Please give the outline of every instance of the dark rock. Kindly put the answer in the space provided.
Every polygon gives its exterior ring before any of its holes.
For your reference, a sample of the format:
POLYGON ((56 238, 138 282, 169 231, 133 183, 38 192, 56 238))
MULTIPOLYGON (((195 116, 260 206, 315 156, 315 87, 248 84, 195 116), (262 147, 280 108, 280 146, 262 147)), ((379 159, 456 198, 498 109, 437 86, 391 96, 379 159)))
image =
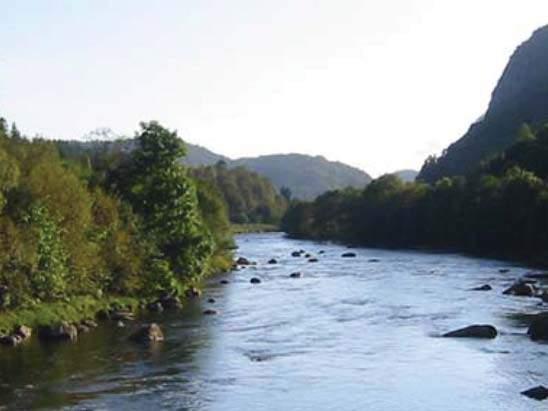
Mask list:
POLYGON ((153 302, 152 302, 147 305, 147 309, 151 312, 154 312, 159 313, 164 311, 164 308, 161 302, 157 301, 153 302))
POLYGON ((489 284, 485 284, 485 285, 480 286, 470 289, 473 291, 488 291, 492 290, 492 288, 489 284))
POLYGON ((546 387, 542 386, 539 386, 532 388, 525 391, 521 392, 521 394, 530 398, 540 401, 545 400, 548 396, 548 390, 546 387))
POLYGON ((208 303, 212 304, 216 303, 216 300, 214 298, 210 298, 206 301, 208 301, 208 303))
POLYGON ((114 310, 110 312, 110 319, 114 321, 132 321, 135 319, 134 314, 130 311, 119 309, 121 310, 114 310))
POLYGON ((537 297, 541 298, 544 303, 548 303, 548 291, 544 291, 537 297))
POLYGON ((208 309, 204 310, 203 314, 206 315, 217 315, 218 313, 218 311, 213 309, 208 309))
POLYGON ((369 259, 368 262, 372 263, 376 263, 380 262, 380 260, 375 258, 371 258, 373 259, 369 259))
POLYGON ((510 269, 499 269, 499 273, 506 273, 510 272, 510 269))
POLYGON ((81 323, 87 327, 90 328, 97 328, 98 326, 98 324, 94 321, 90 319, 86 319, 81 322, 81 323))
POLYGON ((13 347, 17 345, 23 340, 20 336, 16 335, 8 335, 6 336, 1 336, 0 339, 0 344, 2 345, 9 346, 13 347))
POLYGON ((45 340, 69 340, 73 341, 77 339, 78 333, 76 326, 67 322, 63 322, 56 325, 51 326, 47 326, 39 328, 38 335, 40 339, 45 340))
POLYGON ((20 336, 22 340, 24 340, 30 338, 32 335, 32 329, 29 327, 22 325, 20 325, 15 328, 14 333, 15 335, 20 336))
POLYGON ((298 251, 295 251, 291 253, 291 256, 294 257, 300 257, 301 255, 302 254, 298 251))
POLYGON ((79 334, 88 333, 91 329, 85 325, 81 323, 79 324, 76 325, 76 326, 78 333, 79 334))
POLYGON ((548 341, 548 313, 542 313, 535 316, 528 329, 527 333, 531 339, 531 340, 536 341, 541 340, 548 341))
POLYGON ((157 324, 153 323, 148 325, 144 325, 138 330, 130 336, 130 340, 141 343, 159 342, 164 340, 164 335, 160 327, 157 324))
POLYGON ((251 265, 251 262, 247 259, 243 257, 241 257, 237 259, 236 262, 237 265, 251 265))
POLYGON ((302 277, 302 273, 300 272, 296 272, 291 274, 290 273, 290 278, 300 278, 302 277))
POLYGON ((548 280, 548 273, 529 273, 525 274, 525 276, 526 278, 530 278, 540 280, 548 280))
POLYGON ((220 283, 221 284, 225 285, 230 283, 229 282, 228 280, 221 280, 220 283))
POLYGON ((504 295, 525 296, 529 297, 534 295, 535 293, 535 288, 530 284, 522 282, 519 282, 514 284, 503 292, 504 295))
POLYGON ((311 258, 307 261, 310 263, 315 263, 319 261, 317 258, 311 258))
POLYGON ((163 308, 163 309, 170 310, 180 309, 184 306, 183 305, 179 298, 175 296, 169 295, 171 296, 167 296, 160 298, 159 302, 163 308))
POLYGON ((258 278, 254 277, 250 279, 250 283, 253 284, 260 284, 261 282, 262 281, 258 278))
POLYGON ((348 252, 343 254, 342 253, 341 257, 346 258, 355 258, 357 256, 356 253, 351 252, 348 252))
POLYGON ((275 259, 270 259, 268 262, 268 264, 276 264, 279 262, 275 259))
POLYGON ((480 338, 491 339, 495 338, 498 334, 496 328, 490 325, 473 325, 467 327, 444 334, 443 337, 466 338, 480 338))
POLYGON ((325 251, 323 250, 321 250, 317 253, 321 255, 325 253, 325 251))
POLYGON ((305 253, 305 258, 310 258, 311 256, 311 254, 307 253, 306 255, 305 253))
POLYGON ((200 297, 202 293, 199 289, 195 287, 190 287, 192 288, 188 288, 185 292, 185 296, 188 298, 196 298, 200 297))

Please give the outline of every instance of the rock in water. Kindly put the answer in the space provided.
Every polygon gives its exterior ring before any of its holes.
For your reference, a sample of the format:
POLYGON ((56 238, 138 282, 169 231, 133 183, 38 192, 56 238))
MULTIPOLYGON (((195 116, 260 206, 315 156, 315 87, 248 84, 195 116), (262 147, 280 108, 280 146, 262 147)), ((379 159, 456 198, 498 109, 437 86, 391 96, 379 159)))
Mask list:
POLYGON ((316 258, 311 258, 307 261, 310 263, 317 263, 319 260, 316 258))
POLYGON ((464 338, 479 338, 492 339, 496 338, 498 333, 495 327, 488 325, 473 325, 464 328, 449 332, 443 335, 443 337, 464 338))
POLYGON ((303 277, 301 272, 296 272, 291 274, 290 273, 290 278, 294 278, 294 279, 303 277))
POLYGON ((19 336, 24 340, 30 338, 32 334, 32 330, 31 328, 24 325, 20 325, 15 328, 14 333, 19 336))
POLYGON ((276 264, 278 263, 276 259, 272 258, 274 259, 270 259, 268 262, 268 264, 276 264))
POLYGON ((300 257, 301 255, 302 254, 298 251, 295 251, 291 253, 291 256, 294 257, 300 257))
POLYGON ((548 396, 548 390, 546 387, 542 386, 538 386, 533 388, 532 388, 525 391, 521 392, 521 394, 530 398, 532 398, 539 401, 545 400, 548 396))
POLYGON ((261 282, 262 281, 258 278, 254 277, 250 279, 250 283, 253 284, 260 284, 261 282))
POLYGON ((488 291, 492 290, 492 287, 490 285, 486 284, 481 286, 480 286, 470 289, 473 291, 488 291))
POLYGON ((243 257, 241 257, 237 259, 236 262, 237 265, 249 265, 252 263, 249 260, 243 257))
POLYGON ((189 298, 196 298, 200 297, 202 293, 199 289, 195 287, 191 287, 185 291, 185 296, 189 298))
POLYGON ((208 309, 204 310, 203 314, 206 315, 217 315, 218 313, 218 311, 213 309, 208 309))
POLYGON ((152 323, 147 325, 143 325, 140 329, 130 336, 130 340, 141 343, 159 342, 164 340, 164 335, 159 325, 152 323))
POLYGON ((73 341, 77 339, 78 333, 77 327, 67 322, 63 322, 56 325, 43 327, 39 329, 38 335, 40 339, 45 340, 69 340, 73 341))
POLYGON ((342 254, 341 257, 346 258, 354 258, 356 257, 356 253, 350 252, 349 252, 342 254))
POLYGON ((533 285, 526 283, 522 282, 518 282, 507 289, 502 293, 506 295, 523 296, 527 296, 529 297, 534 295, 535 293, 535 289, 533 285))
POLYGON ((548 313, 542 313, 537 315, 536 315, 528 329, 527 333, 531 339, 531 340, 536 341, 542 340, 544 341, 548 340, 548 313))

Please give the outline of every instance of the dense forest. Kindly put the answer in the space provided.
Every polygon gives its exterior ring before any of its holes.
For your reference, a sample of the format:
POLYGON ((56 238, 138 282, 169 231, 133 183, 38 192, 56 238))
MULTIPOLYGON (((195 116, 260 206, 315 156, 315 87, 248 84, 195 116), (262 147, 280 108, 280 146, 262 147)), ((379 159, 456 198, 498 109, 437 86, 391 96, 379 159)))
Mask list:
POLYGON ((268 179, 243 167, 228 168, 224 161, 220 161, 214 166, 207 166, 191 169, 191 175, 203 183, 211 186, 221 193, 228 207, 230 220, 238 224, 256 223, 271 224, 278 224, 287 208, 291 193, 286 189, 281 191, 286 195, 281 195, 268 179))
POLYGON ((524 126, 516 143, 508 149, 484 164, 476 171, 464 177, 445 177, 432 184, 421 182, 405 183, 395 175, 385 175, 375 180, 363 190, 350 189, 326 193, 313 202, 296 202, 292 204, 283 221, 283 229, 292 236, 344 242, 372 246, 399 247, 425 247, 460 250, 485 255, 494 255, 543 263, 548 262, 548 136, 548 125, 533 132, 529 127, 524 126))
POLYGON ((154 296, 162 292, 179 293, 206 273, 230 267, 231 259, 227 249, 232 243, 226 208, 222 197, 214 188, 193 179, 179 160, 185 153, 184 143, 172 132, 153 122, 141 124, 132 151, 112 150, 91 157, 80 152, 60 151, 57 143, 38 139, 30 140, 23 137, 14 125, 10 128, 3 118, 0 122, 0 308, 7 309, 28 306, 41 302, 67 301, 74 296, 92 296, 97 299, 107 295, 154 296))

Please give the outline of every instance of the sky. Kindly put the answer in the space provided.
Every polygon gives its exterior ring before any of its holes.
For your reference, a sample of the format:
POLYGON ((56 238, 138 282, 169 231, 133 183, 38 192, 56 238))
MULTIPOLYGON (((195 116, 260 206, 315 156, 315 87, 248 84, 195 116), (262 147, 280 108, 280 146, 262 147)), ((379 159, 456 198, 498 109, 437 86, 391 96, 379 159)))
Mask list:
POLYGON ((15 123, 28 136, 40 135, 49 138, 78 139, 96 128, 108 127, 120 134, 133 135, 140 121, 157 120, 190 142, 231 157, 294 152, 322 156, 361 168, 374 176, 404 168, 419 169, 427 155, 437 153, 464 134, 471 123, 484 113, 492 91, 512 52, 539 27, 548 24, 548 0, 360 0, 111 0, 0 0, 0 115, 15 123))

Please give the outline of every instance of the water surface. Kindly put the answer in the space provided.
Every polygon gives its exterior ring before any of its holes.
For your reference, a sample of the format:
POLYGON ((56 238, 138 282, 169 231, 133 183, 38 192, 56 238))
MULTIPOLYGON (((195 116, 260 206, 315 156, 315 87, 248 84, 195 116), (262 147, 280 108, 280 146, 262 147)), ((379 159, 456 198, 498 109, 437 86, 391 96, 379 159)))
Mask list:
POLYGON ((525 336, 527 320, 523 315, 541 311, 538 299, 502 296, 503 289, 530 269, 498 261, 471 258, 458 255, 364 249, 353 249, 358 258, 345 260, 340 254, 350 251, 342 246, 285 239, 281 234, 251 234, 238 237, 239 254, 257 262, 257 266, 209 279, 202 300, 188 304, 183 311, 145 319, 160 322, 168 340, 149 348, 126 342, 132 327, 121 330, 106 324, 75 342, 41 346, 35 340, 14 349, 0 348, 0 403, 7 409, 130 410, 216 410, 220 411, 273 410, 519 410, 543 409, 544 405, 519 395, 519 391, 548 382, 548 346, 532 342, 525 336), (490 341, 438 338, 441 333, 475 323, 494 324, 502 334, 490 341), (292 250, 304 249, 320 260, 316 263, 290 256, 292 250), (494 291, 473 293, 470 288, 489 282, 494 291), (201 314, 208 307, 220 311, 215 317, 201 314), (289 273, 301 271, 304 277, 291 280, 289 273), (250 277, 260 277, 262 284, 249 284, 250 277), (271 257, 279 260, 277 265, 266 264, 271 257), (498 272, 502 268, 511 269, 507 274, 498 272), (215 298, 215 304, 208 303, 207 298, 215 298), (221 279, 229 280, 229 284, 220 284, 221 279))

